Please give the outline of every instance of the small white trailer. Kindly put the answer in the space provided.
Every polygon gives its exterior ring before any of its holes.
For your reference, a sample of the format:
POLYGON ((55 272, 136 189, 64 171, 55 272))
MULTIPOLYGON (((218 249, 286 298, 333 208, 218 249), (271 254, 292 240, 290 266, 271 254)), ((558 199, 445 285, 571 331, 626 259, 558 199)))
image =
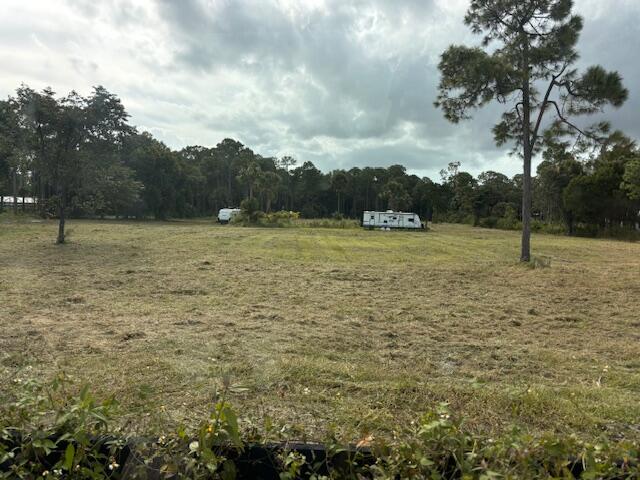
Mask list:
POLYGON ((396 229, 424 229, 425 227, 417 214, 406 212, 396 212, 389 210, 385 212, 369 211, 363 211, 362 227, 369 229, 373 229, 377 228, 385 230, 396 229))
POLYGON ((218 217, 218 222, 222 224, 226 224, 230 222, 233 217, 234 216, 240 213, 241 210, 238 208, 223 208, 219 210, 218 217))

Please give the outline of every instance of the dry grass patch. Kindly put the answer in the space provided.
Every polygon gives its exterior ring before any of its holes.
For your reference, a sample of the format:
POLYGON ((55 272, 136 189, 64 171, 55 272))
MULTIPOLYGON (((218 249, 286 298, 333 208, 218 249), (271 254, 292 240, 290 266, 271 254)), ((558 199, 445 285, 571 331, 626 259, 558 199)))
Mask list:
POLYGON ((453 411, 467 416, 473 429, 498 432, 514 422, 534 432, 556 431, 640 437, 640 244, 535 235, 534 252, 548 268, 529 268, 517 264, 519 234, 438 224, 429 233, 364 231, 359 229, 254 229, 216 226, 200 222, 151 223, 71 221, 71 244, 54 246, 54 223, 0 223, 0 318, 4 333, 0 339, 0 364, 7 380, 29 365, 40 376, 61 368, 118 397, 133 419, 153 405, 164 405, 175 419, 195 419, 207 406, 214 380, 227 371, 249 390, 232 399, 246 417, 257 421, 266 414, 317 439, 330 424, 353 438, 366 430, 386 432, 399 422, 408 422, 439 401, 449 401, 453 411))

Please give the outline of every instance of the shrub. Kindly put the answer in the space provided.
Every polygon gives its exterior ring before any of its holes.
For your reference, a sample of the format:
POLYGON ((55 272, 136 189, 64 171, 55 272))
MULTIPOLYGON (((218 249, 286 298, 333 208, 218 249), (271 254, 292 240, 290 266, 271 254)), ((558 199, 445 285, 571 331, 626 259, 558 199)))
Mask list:
POLYGON ((264 214, 260 209, 260 204, 258 200, 254 198, 247 198, 241 202, 240 207, 241 210, 240 215, 237 216, 238 219, 243 218, 250 223, 257 223, 258 221, 264 214))
POLYGON ((485 218, 480 218, 478 227, 479 226, 483 228, 495 228, 498 223, 499 219, 495 217, 483 217, 485 218))
POLYGON ((619 225, 609 225, 607 228, 598 232, 598 236, 614 238, 633 241, 637 241, 640 240, 640 231, 635 229, 628 226, 623 227, 619 225))
POLYGON ((293 222, 299 218, 299 213, 291 211, 282 211, 272 212, 267 214, 261 211, 251 214, 242 212, 233 218, 232 223, 243 226, 262 227, 283 227, 290 226, 293 222))
POLYGON ((241 202, 240 207, 241 212, 231 218, 231 223, 243 226, 253 226, 258 224, 258 223, 265 214, 260 209, 260 204, 258 200, 254 198, 247 198, 241 202))
POLYGON ((321 212, 320 211, 316 205, 312 203, 308 203, 304 205, 303 206, 300 213, 301 213, 302 218, 313 219, 313 218, 317 218, 321 216, 321 212))
POLYGON ((60 477, 76 479, 95 478, 105 478, 118 473, 120 466, 120 456, 125 442, 110 436, 109 424, 114 409, 117 405, 112 397, 100 402, 96 401, 86 385, 78 390, 64 373, 59 373, 51 383, 44 384, 28 379, 14 379, 22 385, 19 394, 13 398, 4 399, 0 414, 0 478, 51 478, 60 477))
POLYGON ((336 228, 340 229, 359 228, 361 226, 359 221, 354 219, 342 219, 338 220, 329 218, 323 218, 319 219, 301 219, 291 224, 296 227, 307 228, 336 228))
POLYGON ((561 235, 566 233, 566 227, 561 224, 544 222, 536 219, 531 221, 531 228, 532 232, 537 232, 550 234, 561 235))
MULTIPOLYGON (((116 404, 112 398, 97 403, 86 387, 76 390, 65 375, 60 374, 47 386, 27 379, 20 381, 20 389, 0 404, 0 478, 65 478, 74 479, 163 478, 216 479, 255 478, 257 463, 270 472, 264 476, 286 479, 308 478, 409 479, 438 478, 489 479, 500 478, 576 478, 593 479, 638 478, 640 443, 633 441, 610 442, 604 439, 581 440, 575 436, 548 435, 534 438, 514 427, 507 435, 494 438, 470 432, 462 420, 455 418, 445 402, 408 427, 395 429, 394 440, 389 442, 369 436, 354 447, 344 445, 332 438, 322 447, 291 448, 286 441, 275 444, 264 443, 264 438, 254 432, 252 440, 262 444, 250 444, 242 438, 237 414, 227 400, 228 393, 236 389, 225 376, 220 392, 215 393, 211 413, 192 431, 179 427, 155 437, 127 442, 112 429, 112 411, 116 404), (252 450, 254 454, 243 455, 246 450, 252 450)), ((265 422, 265 432, 285 431, 265 422)))
POLYGON ((291 225, 292 222, 298 219, 300 215, 298 212, 288 211, 283 210, 269 213, 264 215, 259 221, 259 226, 272 227, 283 227, 291 225))
POLYGON ((535 438, 522 433, 516 427, 506 436, 494 439, 472 434, 465 430, 462 422, 451 417, 446 404, 442 404, 436 411, 426 414, 405 439, 390 447, 381 447, 377 455, 378 460, 373 468, 376 477, 388 479, 396 478, 411 479, 434 478, 477 478, 482 479, 511 478, 634 478, 640 471, 638 464, 638 443, 626 442, 611 444, 605 441, 597 442, 584 442, 573 436, 566 437, 550 436, 535 438))
POLYGON ((464 224, 473 225, 475 220, 473 215, 461 212, 454 212, 438 213, 434 213, 432 221, 435 223, 457 223, 464 224))
POLYGON ((522 222, 516 219, 500 218, 496 224, 496 228, 504 230, 522 230, 522 222))

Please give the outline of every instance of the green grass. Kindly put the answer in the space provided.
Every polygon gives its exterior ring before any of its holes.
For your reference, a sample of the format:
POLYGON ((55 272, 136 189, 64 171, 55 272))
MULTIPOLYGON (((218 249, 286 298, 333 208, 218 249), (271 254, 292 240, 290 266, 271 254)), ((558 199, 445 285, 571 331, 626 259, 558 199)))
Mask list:
POLYGON ((144 412, 164 406, 175 421, 195 422, 208 407, 214 383, 225 371, 249 390, 231 398, 246 420, 258 422, 266 415, 296 427, 311 438, 320 438, 330 425, 353 439, 366 430, 387 436, 396 425, 409 422, 443 400, 476 431, 499 433, 514 423, 531 432, 575 432, 579 434, 640 437, 640 244, 539 235, 533 237, 534 254, 550 265, 545 269, 518 265, 519 233, 437 224, 428 232, 385 232, 346 228, 244 228, 197 222, 156 223, 69 221, 70 244, 55 246, 55 222, 19 221, 5 215, 0 221, 0 362, 6 385, 17 375, 47 376, 61 368, 104 392, 114 392, 135 425, 144 412))

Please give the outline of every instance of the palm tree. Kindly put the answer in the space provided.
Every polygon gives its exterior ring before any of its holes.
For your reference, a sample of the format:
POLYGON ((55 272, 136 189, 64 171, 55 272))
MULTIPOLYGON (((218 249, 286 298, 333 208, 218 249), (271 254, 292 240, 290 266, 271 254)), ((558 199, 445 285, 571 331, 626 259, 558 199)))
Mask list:
POLYGON ((265 198, 265 212, 270 213, 272 201, 276 198, 280 189, 281 178, 276 172, 268 171, 261 176, 260 181, 260 187, 263 194, 265 198))
POLYGON ((262 171, 258 163, 254 160, 250 160, 243 168, 241 168, 237 177, 238 181, 244 184, 248 187, 249 198, 253 199, 254 195, 254 191, 257 184, 262 174, 262 171))

